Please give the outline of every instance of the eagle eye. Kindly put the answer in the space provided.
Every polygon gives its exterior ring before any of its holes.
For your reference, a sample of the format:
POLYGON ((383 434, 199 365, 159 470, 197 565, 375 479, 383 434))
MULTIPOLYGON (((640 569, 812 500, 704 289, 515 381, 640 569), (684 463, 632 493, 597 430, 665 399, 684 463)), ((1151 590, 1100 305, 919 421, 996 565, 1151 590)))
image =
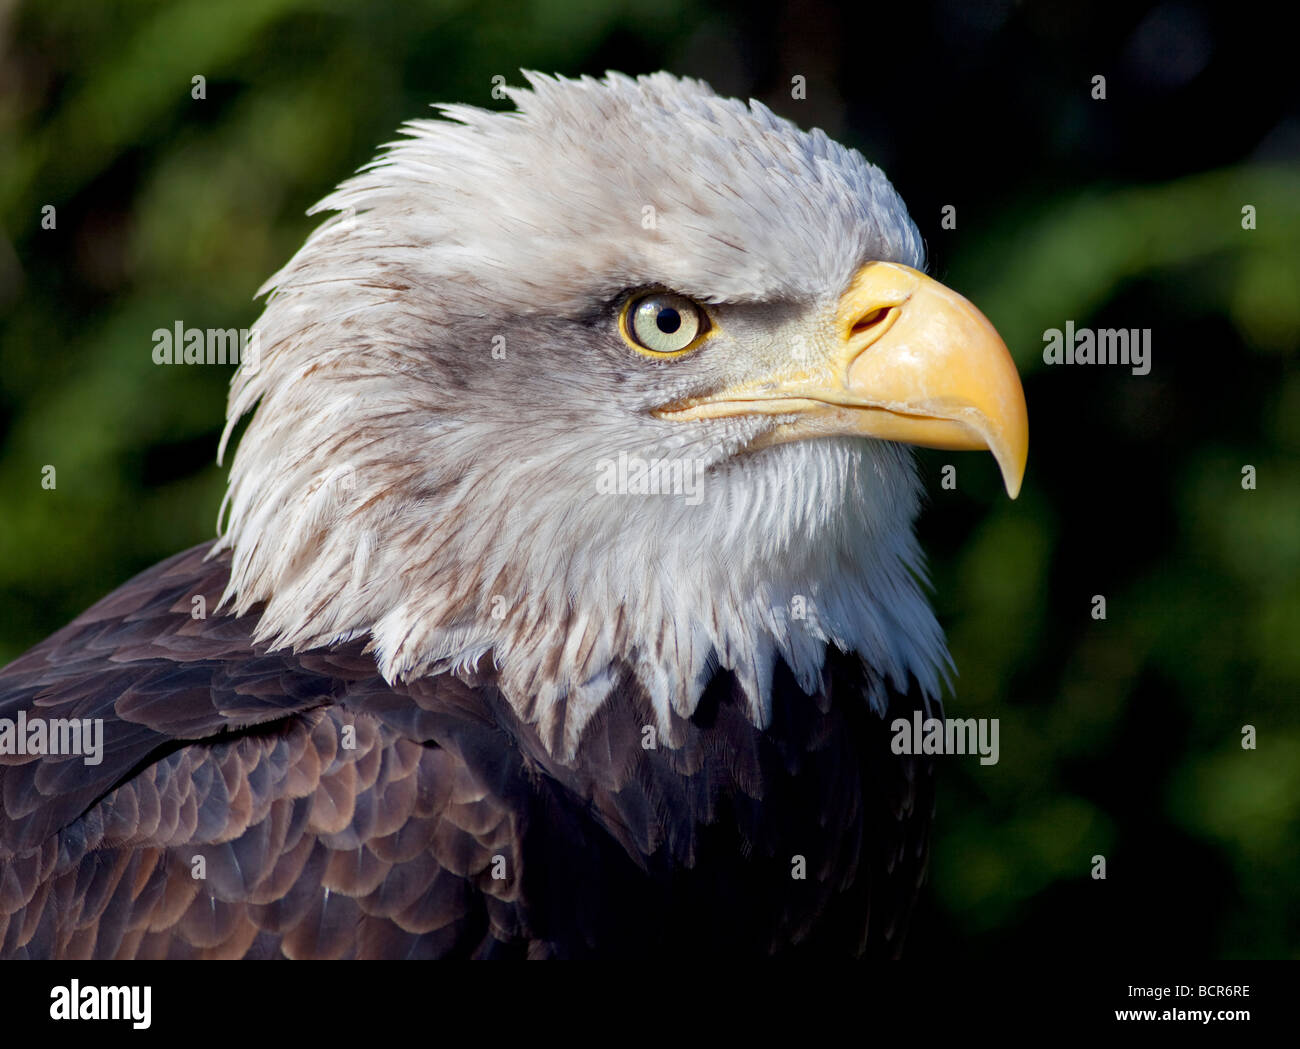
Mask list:
POLYGON ((693 350, 710 329, 708 315, 701 306, 689 299, 671 292, 654 292, 629 299, 620 316, 620 329, 624 337, 637 351, 649 356, 677 356, 693 350))

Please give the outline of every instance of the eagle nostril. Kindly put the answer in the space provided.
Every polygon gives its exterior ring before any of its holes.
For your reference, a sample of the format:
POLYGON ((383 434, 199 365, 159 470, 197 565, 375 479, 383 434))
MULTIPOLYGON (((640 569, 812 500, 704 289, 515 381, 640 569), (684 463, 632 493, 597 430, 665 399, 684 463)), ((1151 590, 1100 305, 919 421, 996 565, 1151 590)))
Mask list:
POLYGON ((850 336, 857 336, 880 324, 888 315, 891 308, 886 306, 875 309, 865 314, 856 321, 850 331, 850 336))

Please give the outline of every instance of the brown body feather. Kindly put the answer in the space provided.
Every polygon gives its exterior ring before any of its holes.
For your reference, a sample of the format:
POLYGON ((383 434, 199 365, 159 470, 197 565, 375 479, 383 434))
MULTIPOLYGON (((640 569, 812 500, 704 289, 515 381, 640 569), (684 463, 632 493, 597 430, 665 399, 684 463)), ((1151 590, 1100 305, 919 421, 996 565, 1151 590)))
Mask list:
POLYGON ((923 701, 894 693, 886 720, 871 712, 864 699, 867 672, 855 656, 828 655, 821 692, 810 697, 778 666, 772 725, 756 730, 734 677, 718 671, 692 717, 673 726, 683 745, 647 748, 643 726, 655 724, 649 702, 629 674, 587 729, 576 760, 561 764, 515 714, 487 673, 475 678, 442 674, 390 687, 360 642, 328 650, 268 652, 250 640, 257 616, 191 618, 194 595, 214 608, 229 578, 226 556, 205 561, 206 545, 175 557, 135 578, 0 673, 0 716, 103 718, 105 754, 97 766, 73 756, 0 755, 0 957, 342 957, 762 955, 786 951, 897 954, 924 870, 933 797, 930 759, 894 756, 887 723, 923 701), (806 862, 806 879, 792 877, 797 855, 806 862))

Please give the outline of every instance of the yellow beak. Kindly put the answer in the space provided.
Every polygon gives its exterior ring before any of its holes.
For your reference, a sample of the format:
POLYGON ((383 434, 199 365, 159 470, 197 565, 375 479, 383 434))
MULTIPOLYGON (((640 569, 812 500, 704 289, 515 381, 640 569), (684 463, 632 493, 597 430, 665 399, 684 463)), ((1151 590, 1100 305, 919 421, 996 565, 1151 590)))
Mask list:
POLYGON ((838 304, 831 336, 814 340, 815 351, 797 355, 775 373, 659 412, 662 418, 712 418, 757 413, 795 416, 767 438, 766 444, 833 435, 857 435, 951 450, 990 450, 999 465, 1008 494, 1014 499, 1020 490, 1028 451, 1027 410, 1019 378, 1007 348, 989 321, 968 300, 913 268, 893 263, 872 261, 858 272, 838 304))

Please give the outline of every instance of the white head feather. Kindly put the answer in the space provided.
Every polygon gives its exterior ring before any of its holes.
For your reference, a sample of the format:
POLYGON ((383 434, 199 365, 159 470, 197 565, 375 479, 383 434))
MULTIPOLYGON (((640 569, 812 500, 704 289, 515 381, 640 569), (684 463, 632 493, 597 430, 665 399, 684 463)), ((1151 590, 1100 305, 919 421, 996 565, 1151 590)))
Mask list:
POLYGON ((748 449, 779 417, 686 423, 657 420, 650 409, 741 375, 749 352, 788 353, 791 340, 828 316, 861 263, 875 258, 922 266, 921 238, 887 179, 857 153, 779 118, 759 104, 720 98, 699 82, 662 75, 575 81, 528 75, 532 90, 511 90, 517 113, 445 106, 447 120, 411 121, 401 141, 313 209, 337 211, 265 287, 275 289, 256 328, 263 352, 235 376, 222 449, 240 417, 257 407, 233 461, 220 548, 234 551, 226 602, 241 614, 264 601, 257 639, 301 649, 369 635, 380 671, 391 681, 440 672, 468 672, 490 653, 503 694, 563 758, 621 675, 632 673, 652 697, 662 734, 670 735, 670 710, 688 717, 716 668, 730 668, 747 691, 755 724, 769 719, 773 661, 780 655, 806 690, 815 689, 828 645, 859 653, 872 672, 875 705, 911 676, 934 695, 947 660, 942 636, 920 586, 921 556, 912 532, 920 492, 909 452, 893 444, 843 438, 748 449), (723 332, 706 351, 677 360, 646 360, 629 351, 609 319, 627 291, 658 285, 713 305, 723 332), (702 469, 700 496, 600 494, 601 472, 621 454, 702 469))

